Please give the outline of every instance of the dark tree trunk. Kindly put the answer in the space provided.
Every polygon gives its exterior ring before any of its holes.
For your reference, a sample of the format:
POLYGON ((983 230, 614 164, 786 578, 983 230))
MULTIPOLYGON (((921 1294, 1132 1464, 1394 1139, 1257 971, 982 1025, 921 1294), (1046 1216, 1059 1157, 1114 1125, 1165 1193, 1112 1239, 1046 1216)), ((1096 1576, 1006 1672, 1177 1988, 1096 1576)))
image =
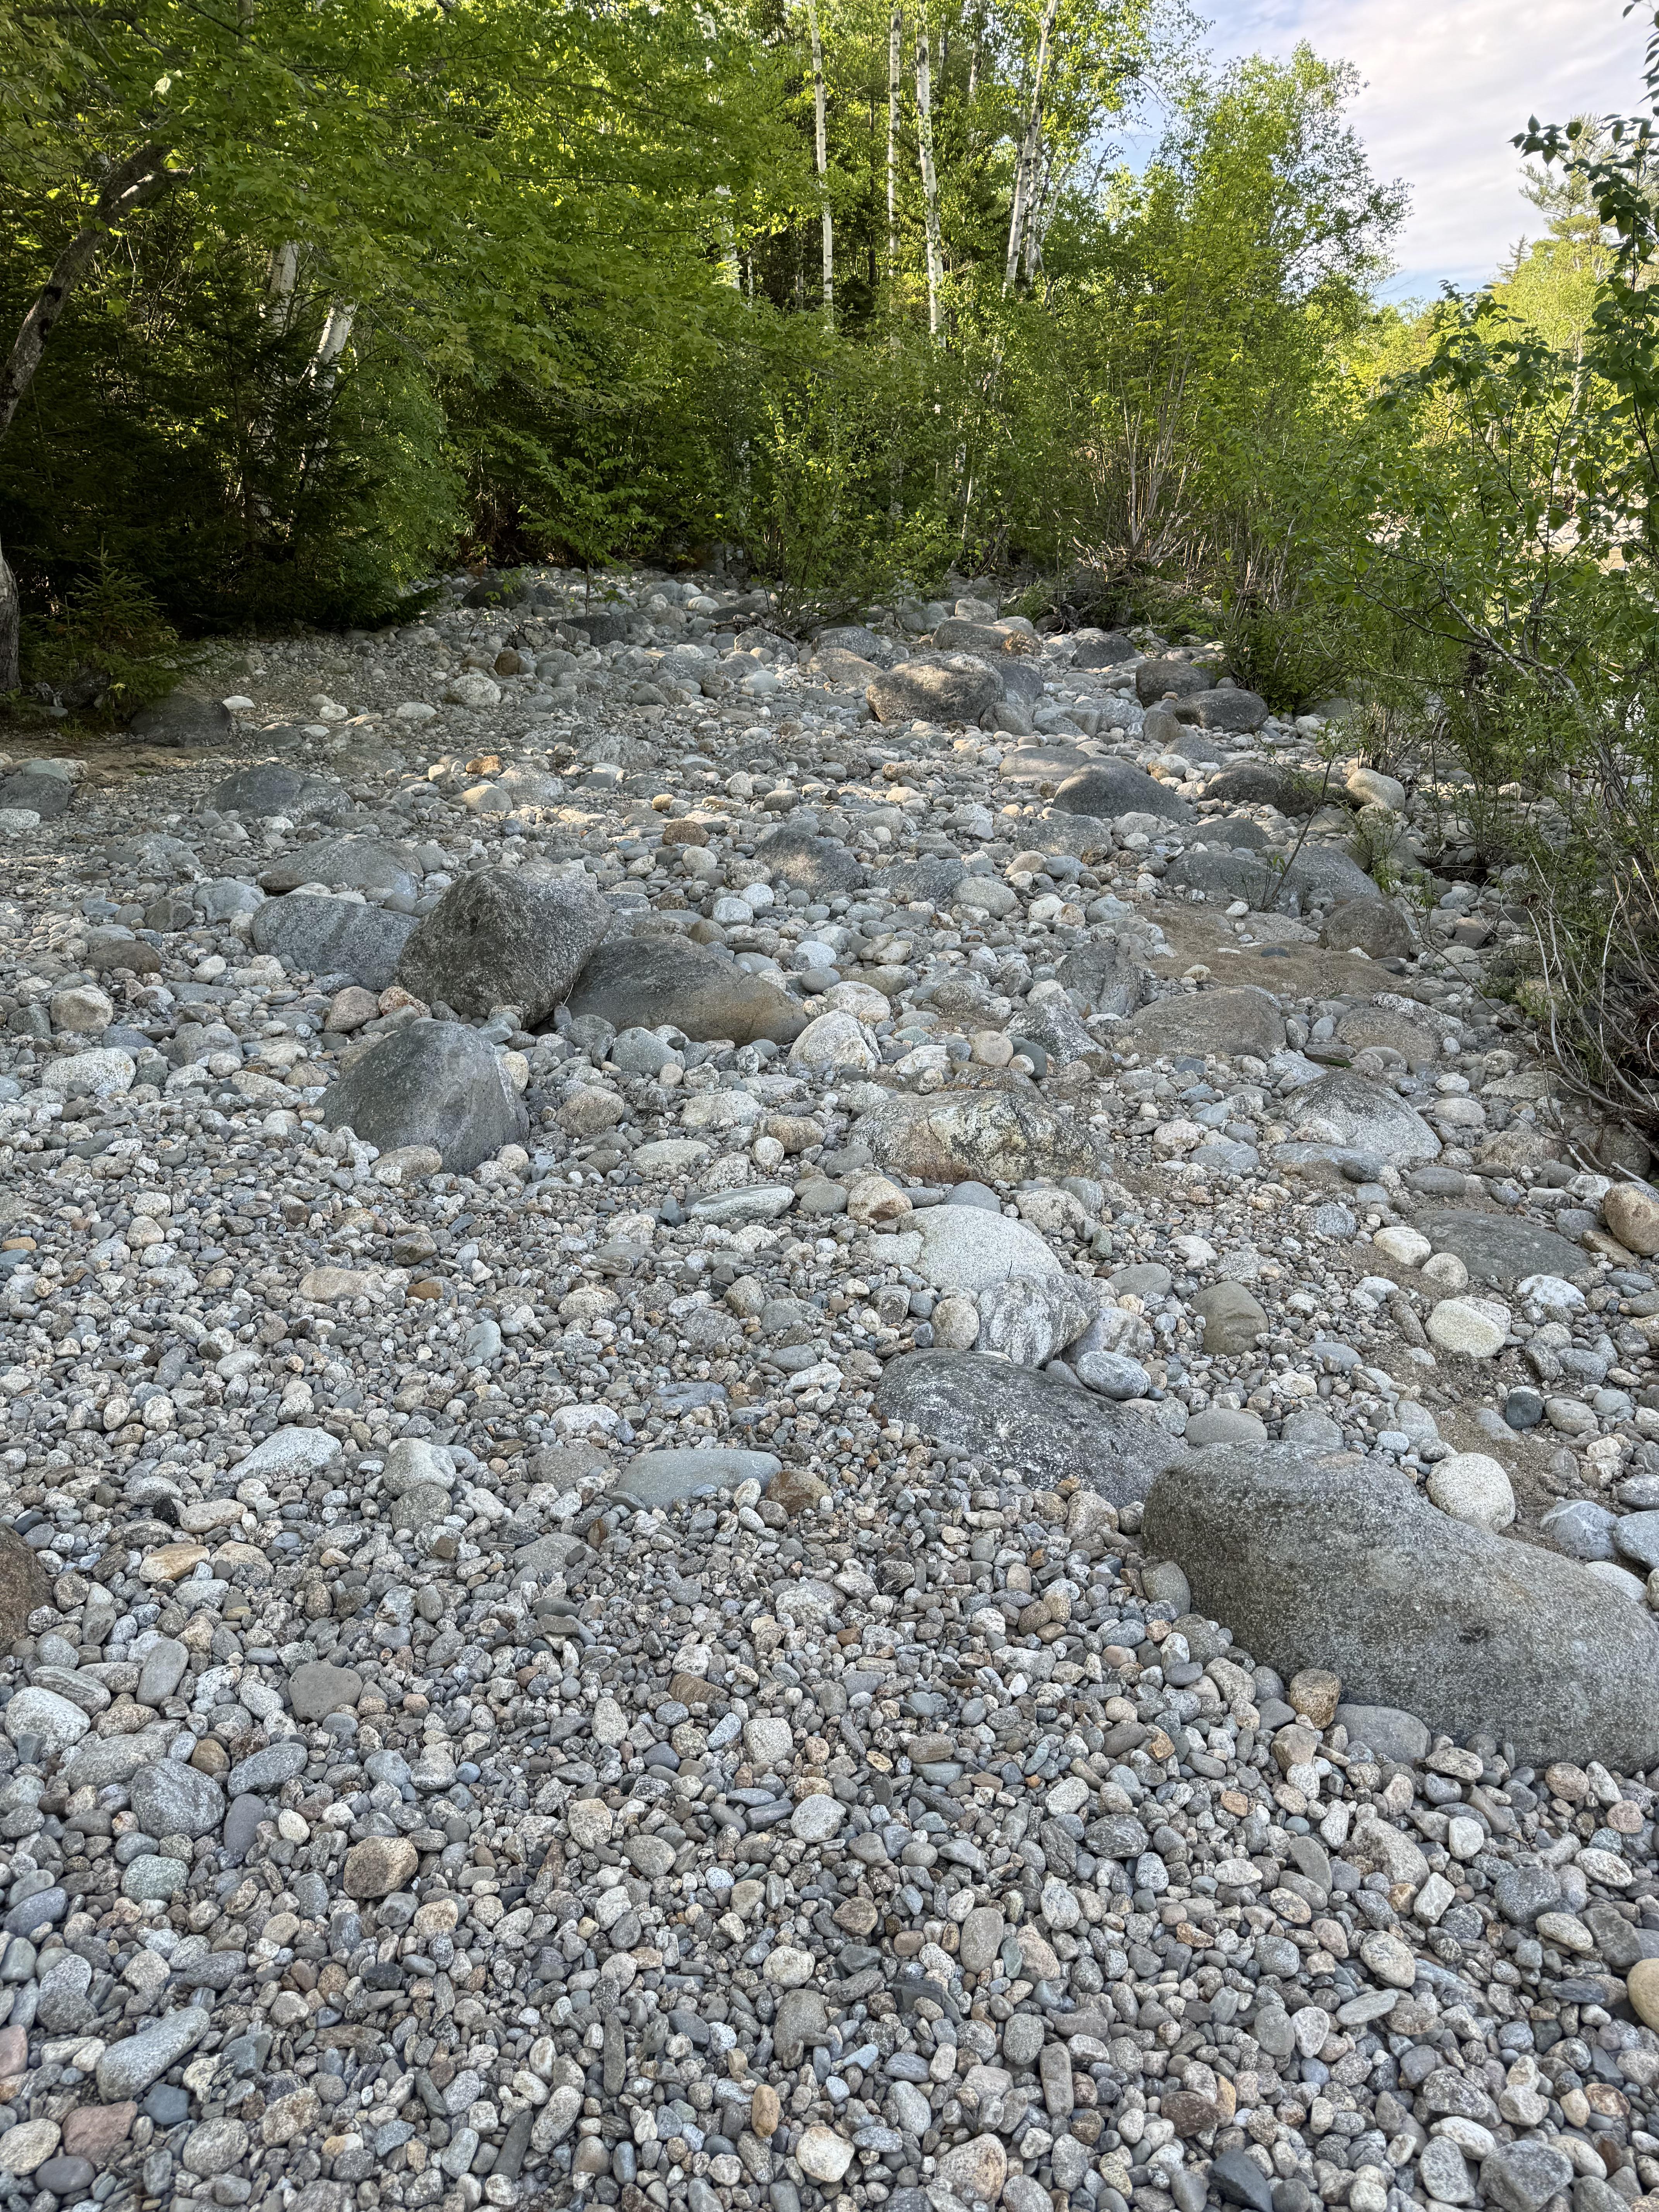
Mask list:
POLYGON ((0 550, 0 696, 16 690, 20 684, 19 653, 20 604, 15 578, 0 550))
MULTIPOLYGON (((43 355, 46 343, 75 289, 88 272, 116 224, 180 180, 183 173, 165 167, 166 148, 153 143, 142 147, 109 173, 89 218, 58 258, 46 283, 30 306, 0 373, 0 439, 5 435, 43 355)), ((18 690, 20 606, 15 577, 0 551, 0 695, 18 690)))

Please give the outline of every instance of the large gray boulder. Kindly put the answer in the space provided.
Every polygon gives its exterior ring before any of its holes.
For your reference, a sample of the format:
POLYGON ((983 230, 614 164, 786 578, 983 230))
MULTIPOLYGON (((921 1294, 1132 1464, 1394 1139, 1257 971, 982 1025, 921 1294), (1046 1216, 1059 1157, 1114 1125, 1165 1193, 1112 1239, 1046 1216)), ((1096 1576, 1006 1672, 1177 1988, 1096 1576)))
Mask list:
POLYGON ((1024 626, 977 618, 953 616, 938 626, 933 634, 933 646, 940 652, 966 652, 994 661, 1012 654, 1035 655, 1041 650, 1035 635, 1024 626))
POLYGON ((1124 1018, 1134 1012, 1145 996, 1151 973, 1147 960, 1129 939, 1121 936, 1079 945, 1065 955, 1056 969, 1056 977, 1085 1012, 1124 1018))
POLYGON ((1149 814, 1165 820, 1182 822, 1192 819, 1194 809, 1174 790, 1130 763, 1109 758, 1097 760, 1066 777, 1056 790, 1052 805, 1057 811, 1111 820, 1128 813, 1149 814))
POLYGON ((350 819, 356 810, 349 793, 336 779, 276 763, 264 763, 237 769, 214 787, 203 804, 221 813, 234 812, 246 818, 264 820, 281 816, 293 822, 325 821, 337 823, 350 819))
POLYGON ((1340 1069, 1297 1091, 1290 1103, 1292 1116, 1291 1141, 1333 1145, 1343 1150, 1362 1152, 1397 1168, 1435 1159, 1442 1149, 1440 1140, 1417 1111, 1386 1085, 1350 1069, 1340 1069), (1329 1128, 1331 1135, 1320 1134, 1322 1127, 1329 1128))
POLYGON ((963 653, 929 659, 914 659, 883 673, 867 686, 866 699, 877 720, 884 723, 924 720, 943 722, 974 723, 987 708, 1005 696, 1005 685, 999 673, 981 660, 963 653))
POLYGON ((1136 696, 1145 708, 1170 696, 1183 701, 1213 689, 1216 682, 1216 670, 1209 665, 1149 659, 1142 661, 1135 672, 1136 696))
POLYGON ((1376 960, 1413 957, 1418 948, 1404 912, 1390 899, 1381 896, 1355 897, 1333 907, 1326 915, 1321 932, 1321 945, 1337 951, 1358 951, 1376 960))
POLYGON ((1321 778, 1288 766, 1259 761, 1246 761, 1230 765, 1206 781, 1204 798, 1236 805, 1267 805, 1291 817, 1314 813, 1327 795, 1321 778))
POLYGON ((611 908, 586 878, 573 878, 523 870, 484 870, 457 880, 410 936, 399 964, 398 981, 428 1003, 440 1000, 464 1015, 480 1018, 499 1006, 519 1007, 527 1025, 545 1019, 567 996, 612 922, 611 908))
POLYGON ((1248 1054, 1264 1060, 1285 1046, 1286 1032, 1283 1014, 1273 997, 1255 987, 1243 986, 1164 998, 1141 1007, 1125 1026, 1124 1039, 1148 1055, 1248 1054))
POLYGON ((369 893, 396 894, 412 898, 420 891, 421 870, 410 847, 368 836, 349 834, 301 844, 270 865, 259 877, 260 887, 269 894, 280 895, 312 883, 369 893))
POLYGON ((1196 694, 1187 710, 1194 715, 1200 728, 1205 732, 1233 734, 1253 734, 1261 729, 1269 715, 1266 700, 1251 690, 1236 688, 1217 689, 1196 694))
POLYGON ((1034 1482, 1050 1485, 1073 1474, 1116 1506, 1142 1498, 1156 1474, 1186 1455, 1186 1446, 1140 1412, 1028 1367, 979 1353, 930 1350, 902 1356, 885 1365, 875 1403, 885 1418, 914 1424, 931 1443, 988 1468, 1015 1467, 1034 1482))
POLYGON ((1130 637, 1121 631, 1109 631, 1092 637, 1079 636, 1073 655, 1072 666, 1080 672, 1097 671, 1115 666, 1135 657, 1139 649, 1130 637))
POLYGON ((1453 1253, 1465 1263, 1473 1282, 1509 1289, 1528 1276, 1547 1273, 1571 1281, 1593 1281, 1597 1270, 1595 1256, 1551 1230, 1508 1215, 1483 1212, 1472 1208, 1447 1207, 1419 1215, 1413 1223, 1431 1242, 1436 1250, 1453 1253))
POLYGON ((1528 1762, 1600 1760, 1619 1773, 1644 1771, 1659 1760, 1659 1628, 1650 1613, 1575 1562, 1451 1519, 1430 1504, 1402 1472, 1337 1463, 1284 1446, 1217 1446, 1194 1454, 1161 1474, 1148 1496, 1141 1541, 1149 1558, 1175 1559, 1187 1575, 1195 1609, 1231 1628, 1241 1643, 1287 1678, 1306 1667, 1332 1669, 1352 1702, 1401 1707, 1463 1740, 1482 1731, 1514 1744, 1528 1762))
POLYGON ((742 1045, 763 1037, 781 1044, 793 1042, 806 1024, 807 1017, 787 993, 714 952, 679 939, 612 939, 603 944, 586 964, 567 1003, 572 1018, 596 1014, 620 1030, 674 1025, 694 1042, 728 1039, 742 1045))
POLYGON ((863 881, 864 869, 846 845, 799 829, 782 826, 760 841, 754 857, 769 869, 774 881, 810 893, 814 899, 827 899, 851 890, 863 881))
POLYGON ((1003 756, 998 772, 1002 779, 1021 784, 1059 786, 1074 775, 1099 764, 1099 757, 1082 751, 1076 743, 1060 738, 1040 738, 1022 742, 1003 756))
POLYGON ((881 664, 866 658, 851 650, 820 642, 812 657, 810 672, 815 681, 838 689, 863 694, 881 674, 881 664))
POLYGON ((43 821, 58 818, 69 811, 76 785, 70 776, 58 772, 57 764, 45 762, 25 763, 16 772, 0 779, 0 808, 25 810, 35 812, 43 821))
POLYGON ((854 1138, 870 1145, 878 1164, 925 1182, 953 1184, 968 1180, 1015 1183, 1041 1176, 1109 1178, 1113 1171, 1110 1151, 1084 1120, 1051 1109, 1036 1092, 971 1090, 921 1095, 896 1093, 861 1116, 854 1129, 854 1138))
POLYGON ((953 853, 926 854, 914 861, 891 863, 874 878, 871 888, 886 900, 900 904, 922 901, 936 905, 949 902, 967 871, 963 856, 953 853))
POLYGON ((236 729, 233 715, 220 702, 204 700, 178 688, 133 716, 128 732, 135 738, 151 744, 165 746, 223 745, 236 729))
POLYGON ((381 1152, 419 1144, 436 1148, 447 1171, 463 1174, 526 1133, 529 1118, 493 1047, 476 1032, 459 1024, 418 1018, 374 1043, 326 1091, 324 1103, 324 1122, 330 1129, 347 1126, 381 1152))
POLYGON ((830 652, 840 652, 860 659, 872 665, 872 672, 883 667, 893 656, 894 649, 890 642, 862 623, 830 624, 817 633, 813 641, 815 659, 830 652))
POLYGON ((1376 885, 1347 854, 1334 847, 1306 845, 1288 861, 1257 857, 1243 849, 1198 849, 1183 852, 1170 863, 1165 880, 1175 888, 1197 890, 1214 903, 1242 899, 1254 910, 1296 912, 1313 906, 1376 896, 1376 885))
POLYGON ((295 970, 313 975, 347 975, 378 994, 392 982, 404 945, 416 926, 414 916, 325 895, 297 893, 265 900, 253 913, 251 933, 255 949, 280 957, 295 970))

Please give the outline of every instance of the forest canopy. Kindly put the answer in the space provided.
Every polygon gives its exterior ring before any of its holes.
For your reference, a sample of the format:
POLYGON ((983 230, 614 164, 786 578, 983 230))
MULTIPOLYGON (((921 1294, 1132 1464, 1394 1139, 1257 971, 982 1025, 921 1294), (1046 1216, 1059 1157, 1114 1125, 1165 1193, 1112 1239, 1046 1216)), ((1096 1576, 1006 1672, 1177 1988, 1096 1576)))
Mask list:
POLYGON ((520 0, 118 0, 9 3, 0 16, 0 317, 21 339, 1 403, 0 529, 29 614, 65 605, 112 571, 137 580, 181 629, 374 619, 436 563, 455 557, 683 558, 717 545, 803 593, 928 581, 952 561, 1042 572, 1261 574, 1272 567, 1297 453, 1321 444, 1405 200, 1374 178, 1345 115, 1353 74, 1310 52, 1215 71, 1191 59, 1194 26, 1157 0, 952 0, 884 9, 859 0, 541 8, 520 0), (57 283, 56 309, 29 354, 29 324, 57 283), (1121 150, 1130 128, 1155 141, 1138 167, 1121 150))

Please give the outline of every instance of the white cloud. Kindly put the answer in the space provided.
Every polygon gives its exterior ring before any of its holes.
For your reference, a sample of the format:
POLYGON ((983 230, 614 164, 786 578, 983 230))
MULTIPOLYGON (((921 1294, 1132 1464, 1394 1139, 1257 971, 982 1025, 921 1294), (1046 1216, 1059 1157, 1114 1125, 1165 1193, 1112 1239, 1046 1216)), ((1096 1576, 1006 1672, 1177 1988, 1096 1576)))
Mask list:
POLYGON ((1641 112, 1641 63, 1649 19, 1641 11, 1626 18, 1618 0, 1443 0, 1437 9, 1409 8, 1401 0, 1218 0, 1212 35, 1218 52, 1286 54, 1304 38, 1323 57, 1352 61, 1366 82, 1352 113, 1379 175, 1404 178, 1413 189, 1413 211, 1396 252, 1401 270, 1389 292, 1431 294, 1443 277, 1468 284, 1483 280, 1523 232, 1536 233, 1537 214, 1520 196, 1519 157, 1510 142, 1532 116, 1562 123, 1576 112, 1641 112))

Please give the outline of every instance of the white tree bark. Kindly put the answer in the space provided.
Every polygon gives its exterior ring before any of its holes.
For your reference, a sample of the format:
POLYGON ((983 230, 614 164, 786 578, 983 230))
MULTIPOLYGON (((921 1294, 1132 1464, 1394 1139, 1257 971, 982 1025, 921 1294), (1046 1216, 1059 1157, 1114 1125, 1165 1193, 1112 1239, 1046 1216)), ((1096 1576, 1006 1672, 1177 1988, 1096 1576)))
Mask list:
POLYGON ((815 130, 815 163, 821 210, 823 301, 827 314, 834 316, 834 222, 828 187, 826 103, 822 40, 817 0, 807 0, 811 56, 815 130))
POLYGON ((1028 210, 1035 194, 1042 155, 1042 94, 1048 52, 1058 10, 1058 0, 1045 0, 1026 117, 1018 147, 1003 286, 1005 297, 1015 282, 1027 243, 1028 210))
POLYGON ((298 250, 296 243, 289 240, 273 249, 266 272, 264 313, 278 331, 287 331, 297 283, 298 250))
POLYGON ((332 385, 338 359, 349 339, 356 310, 356 304, 336 302, 330 308, 310 366, 311 380, 325 385, 332 385))
POLYGON ((887 266, 890 281, 895 273, 897 256, 896 156, 902 62, 902 9, 895 4, 890 18, 888 100, 886 155, 887 266))
POLYGON ((929 331, 937 342, 941 328, 942 259, 938 184, 935 167, 932 108, 929 33, 925 15, 919 15, 915 48, 915 64, 918 113, 918 150, 924 203, 929 331))
POLYGON ((715 198, 720 204, 719 215, 721 241, 721 254, 719 267, 719 280, 720 283, 741 293, 742 287, 738 255, 731 207, 732 194, 730 186, 720 185, 714 187, 715 198))

